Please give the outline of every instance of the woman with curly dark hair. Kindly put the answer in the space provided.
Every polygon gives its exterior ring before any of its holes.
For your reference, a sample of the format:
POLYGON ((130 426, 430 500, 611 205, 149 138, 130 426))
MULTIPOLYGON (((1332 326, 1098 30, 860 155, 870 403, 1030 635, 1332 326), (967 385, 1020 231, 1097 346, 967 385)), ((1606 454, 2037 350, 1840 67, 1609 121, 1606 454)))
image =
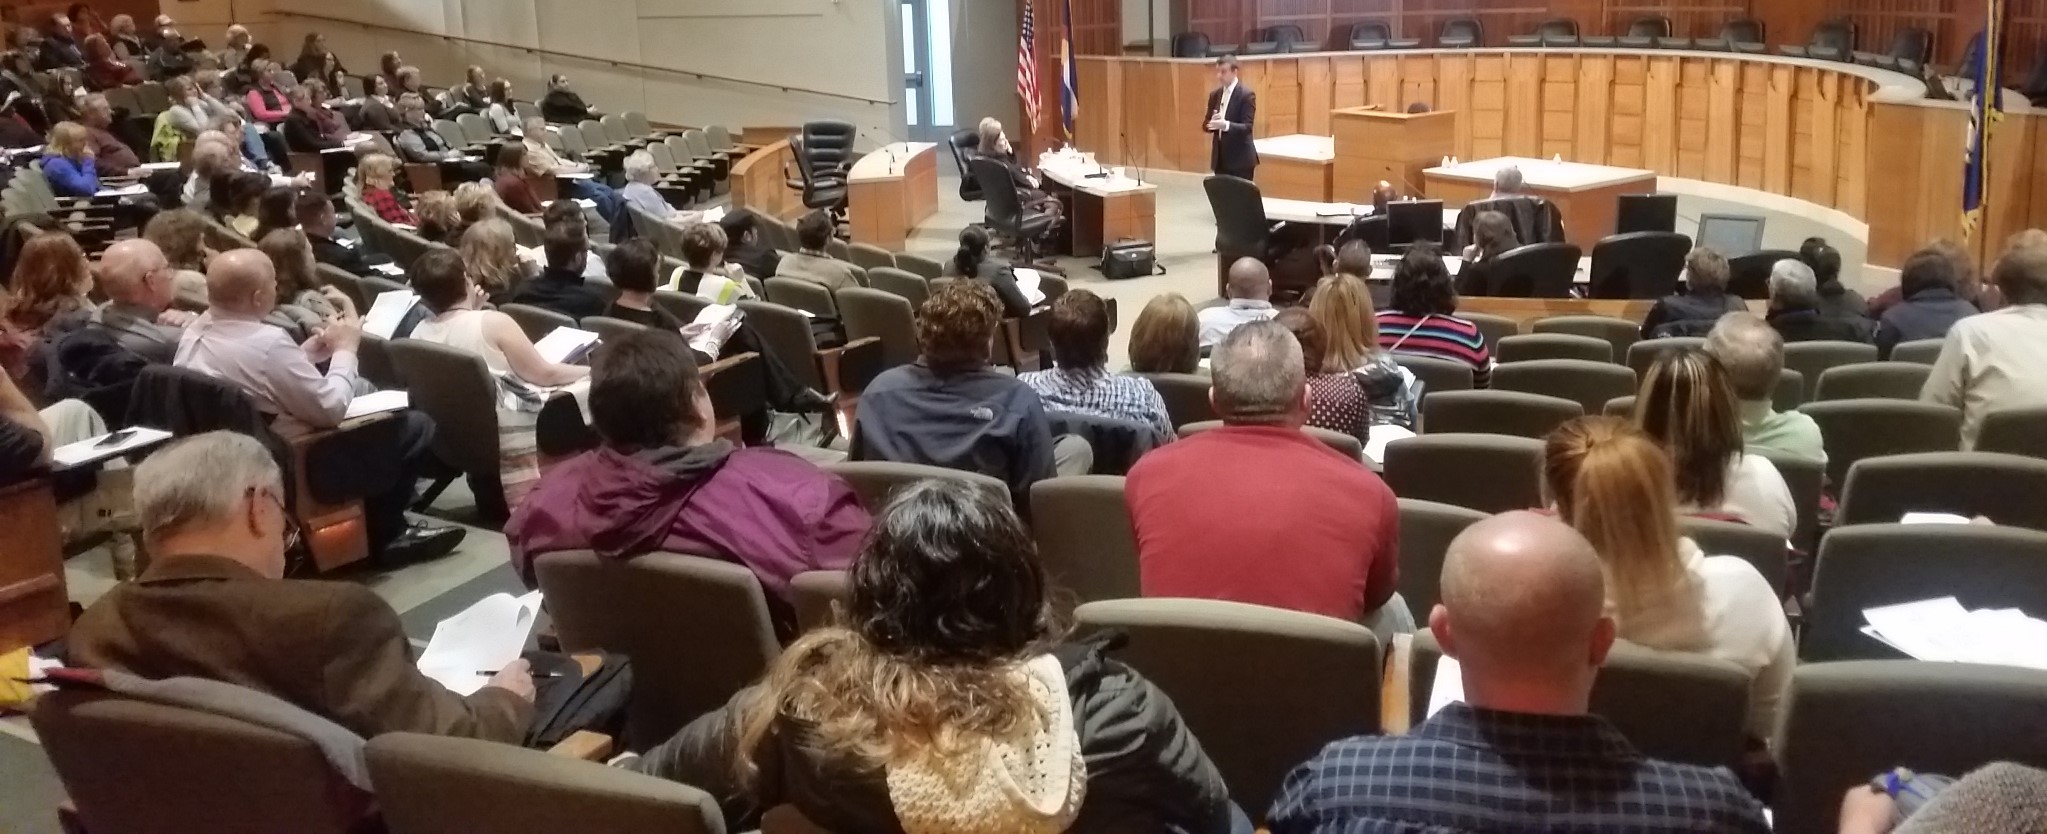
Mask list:
POLYGON ((1493 360, 1482 332, 1473 321, 1455 316, 1459 298, 1452 278, 1437 249, 1425 245, 1412 248, 1395 267, 1389 308, 1376 313, 1379 345, 1388 352, 1448 360, 1471 367, 1476 388, 1488 387, 1493 360))

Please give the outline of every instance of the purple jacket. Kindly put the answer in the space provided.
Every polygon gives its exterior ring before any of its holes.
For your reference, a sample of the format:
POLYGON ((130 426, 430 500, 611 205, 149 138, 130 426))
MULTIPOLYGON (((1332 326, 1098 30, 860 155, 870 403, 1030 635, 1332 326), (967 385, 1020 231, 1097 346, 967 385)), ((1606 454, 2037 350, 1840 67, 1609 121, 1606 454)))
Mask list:
POLYGON ((848 484, 793 454, 770 449, 736 449, 722 440, 695 447, 649 449, 627 454, 603 446, 548 470, 513 514, 505 528, 513 564, 528 585, 534 585, 533 554, 588 549, 608 558, 627 558, 654 550, 722 559, 745 565, 755 573, 772 600, 787 602, 792 577, 807 571, 848 569, 870 526, 870 517, 848 484))

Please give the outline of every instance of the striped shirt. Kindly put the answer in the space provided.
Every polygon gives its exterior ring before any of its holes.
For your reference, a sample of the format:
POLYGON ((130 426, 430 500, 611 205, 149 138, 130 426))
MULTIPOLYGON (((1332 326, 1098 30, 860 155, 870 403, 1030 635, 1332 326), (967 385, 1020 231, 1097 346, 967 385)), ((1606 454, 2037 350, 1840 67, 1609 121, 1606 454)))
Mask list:
POLYGON ((1466 364, 1473 369, 1474 387, 1485 388, 1489 386, 1492 358, 1482 333, 1473 322, 1451 315, 1435 314, 1417 317, 1390 310, 1376 314, 1380 348, 1397 353, 1440 359, 1466 364))

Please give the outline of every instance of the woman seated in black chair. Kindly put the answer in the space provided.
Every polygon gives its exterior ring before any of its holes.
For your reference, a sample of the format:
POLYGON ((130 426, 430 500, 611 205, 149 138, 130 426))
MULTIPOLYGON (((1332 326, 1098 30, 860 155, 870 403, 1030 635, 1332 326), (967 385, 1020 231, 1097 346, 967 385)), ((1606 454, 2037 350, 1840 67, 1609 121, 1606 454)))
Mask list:
POLYGON ((1462 255, 1464 262, 1458 274, 1456 288, 1459 295, 1476 296, 1489 294, 1491 260, 1521 245, 1510 220, 1503 212, 1485 211, 1475 217, 1473 225, 1473 243, 1464 248, 1462 255))
POLYGON ((1042 180, 1029 169, 1020 163, 1000 121, 991 117, 982 119, 978 127, 980 142, 977 151, 977 157, 1000 163, 1009 170, 1010 176, 1017 189, 1021 205, 1027 213, 1051 215, 1054 219, 1041 237, 1049 237, 1052 229, 1058 226, 1063 215, 1063 206, 1058 199, 1042 189, 1042 180))

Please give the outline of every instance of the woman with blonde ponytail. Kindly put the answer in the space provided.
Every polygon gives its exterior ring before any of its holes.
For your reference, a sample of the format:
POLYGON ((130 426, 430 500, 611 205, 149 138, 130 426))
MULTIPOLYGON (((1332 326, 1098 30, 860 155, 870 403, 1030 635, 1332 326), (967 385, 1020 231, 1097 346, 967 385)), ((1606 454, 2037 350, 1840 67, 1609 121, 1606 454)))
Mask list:
POLYGON ((1106 656, 1099 642, 1071 643, 1048 597, 1050 589, 1030 536, 1005 497, 928 480, 901 490, 878 519, 850 574, 851 595, 840 625, 813 630, 783 652, 760 684, 739 693, 724 707, 700 718, 626 767, 699 787, 719 798, 734 830, 751 828, 759 811, 788 804, 822 828, 843 834, 886 832, 973 834, 1168 831, 1221 834, 1249 824, 1229 803, 1223 782, 1166 697, 1140 675, 1106 656))
POLYGON ((1752 675, 1750 734, 1768 739, 1795 660, 1789 625, 1773 589, 1752 564, 1735 556, 1709 556, 1679 532, 1676 478, 1670 459, 1653 438, 1623 419, 1584 416, 1562 425, 1547 437, 1544 471, 1545 490, 1560 517, 1592 542, 1606 570, 1609 612, 1615 617, 1619 638, 1650 648, 1704 654, 1736 664, 1752 675))

